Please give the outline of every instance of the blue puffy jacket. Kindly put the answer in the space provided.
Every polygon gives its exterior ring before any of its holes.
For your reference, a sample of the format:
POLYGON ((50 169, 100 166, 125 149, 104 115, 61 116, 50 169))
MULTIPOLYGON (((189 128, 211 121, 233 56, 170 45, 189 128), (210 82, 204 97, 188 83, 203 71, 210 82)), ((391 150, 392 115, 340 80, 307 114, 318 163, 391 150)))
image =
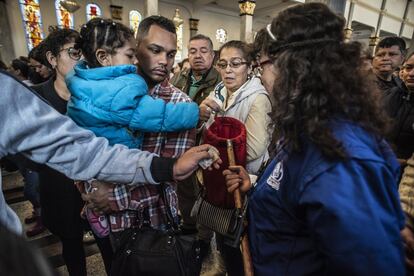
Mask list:
POLYGON ((199 115, 197 103, 167 103, 161 99, 155 99, 148 95, 148 88, 143 78, 137 75, 135 65, 125 65, 91 68, 87 68, 85 61, 81 61, 77 64, 72 72, 67 75, 66 82, 71 94, 71 98, 68 104, 67 113, 77 124, 92 131, 98 136, 106 137, 111 144, 123 144, 131 148, 141 148, 143 137, 142 132, 176 132, 196 127, 199 115))
POLYGON ((342 142, 348 154, 347 160, 330 160, 323 156, 314 143, 304 142, 301 153, 290 153, 286 150, 281 150, 266 170, 251 195, 249 203, 249 237, 255 274, 259 276, 296 275, 405 275, 404 256, 400 231, 404 226, 404 216, 401 209, 398 193, 397 180, 399 176, 399 165, 392 151, 384 141, 379 141, 366 131, 354 124, 339 120, 331 125, 336 139, 342 142))

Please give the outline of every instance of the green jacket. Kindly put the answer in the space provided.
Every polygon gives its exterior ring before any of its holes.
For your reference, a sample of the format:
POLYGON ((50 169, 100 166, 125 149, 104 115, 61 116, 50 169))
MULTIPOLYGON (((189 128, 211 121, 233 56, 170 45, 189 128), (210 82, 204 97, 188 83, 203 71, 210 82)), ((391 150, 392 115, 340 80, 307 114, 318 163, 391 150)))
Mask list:
MULTIPOLYGON (((212 67, 198 88, 196 94, 192 100, 198 104, 198 105, 209 95, 211 91, 213 91, 217 84, 221 82, 221 77, 217 70, 213 67, 212 67)), ((174 76, 171 80, 171 83, 176 87, 184 92, 184 93, 189 94, 189 90, 191 83, 191 70, 181 72, 178 76, 174 76)))

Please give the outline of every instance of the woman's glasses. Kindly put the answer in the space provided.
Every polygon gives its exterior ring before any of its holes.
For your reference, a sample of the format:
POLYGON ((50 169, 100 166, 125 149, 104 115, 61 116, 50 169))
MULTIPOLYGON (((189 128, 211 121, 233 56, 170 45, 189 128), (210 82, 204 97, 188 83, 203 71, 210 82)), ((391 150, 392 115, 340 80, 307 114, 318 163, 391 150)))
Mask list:
POLYGON ((224 60, 219 60, 221 61, 217 62, 216 66, 221 69, 226 69, 228 65, 229 66, 234 69, 237 68, 241 67, 243 65, 248 64, 248 62, 244 61, 243 60, 239 58, 234 58, 236 59, 232 59, 228 62, 224 60))
POLYGON ((82 58, 82 53, 81 49, 76 49, 74 47, 70 47, 66 48, 63 48, 58 52, 67 51, 68 56, 72 59, 76 61, 80 60, 81 56, 82 58))
POLYGON ((260 75, 264 74, 263 73, 264 67, 269 64, 272 64, 272 61, 270 59, 266 59, 268 60, 265 60, 261 62, 258 61, 255 69, 256 73, 258 73, 260 75))

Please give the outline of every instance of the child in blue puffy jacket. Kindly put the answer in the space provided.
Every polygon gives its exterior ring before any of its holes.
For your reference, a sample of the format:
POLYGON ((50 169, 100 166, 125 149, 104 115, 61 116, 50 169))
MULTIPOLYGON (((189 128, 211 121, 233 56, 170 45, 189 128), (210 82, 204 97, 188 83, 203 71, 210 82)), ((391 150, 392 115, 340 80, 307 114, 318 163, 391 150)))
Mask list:
POLYGON ((143 139, 143 132, 176 132, 196 127, 198 119, 198 106, 194 103, 167 103, 161 99, 155 99, 148 95, 148 88, 143 78, 136 73, 135 39, 132 31, 124 25, 107 19, 94 18, 81 28, 80 38, 75 47, 81 49, 85 59, 76 65, 73 72, 66 77, 67 85, 71 93, 71 98, 68 104, 67 113, 78 125, 91 130, 98 136, 106 137, 111 144, 120 143, 132 148, 141 148, 143 139))
MULTIPOLYGON (((75 43, 75 48, 80 49, 85 59, 77 64, 72 72, 66 76, 66 83, 71 93, 71 97, 67 107, 67 114, 80 126, 93 131, 96 135, 107 138, 110 144, 123 144, 131 148, 141 148, 143 140, 143 132, 175 132, 195 128, 198 121, 198 107, 196 103, 181 102, 177 103, 166 102, 162 99, 155 99, 148 95, 148 88, 143 78, 137 74, 135 50, 135 41, 133 33, 130 29, 123 25, 107 19, 94 18, 81 28, 79 40, 75 43)), ((105 216, 100 216, 92 210, 85 208, 85 214, 96 235, 101 239, 109 234, 109 225, 105 216)), ((77 185, 81 192, 89 192, 93 190, 89 182, 77 185)))

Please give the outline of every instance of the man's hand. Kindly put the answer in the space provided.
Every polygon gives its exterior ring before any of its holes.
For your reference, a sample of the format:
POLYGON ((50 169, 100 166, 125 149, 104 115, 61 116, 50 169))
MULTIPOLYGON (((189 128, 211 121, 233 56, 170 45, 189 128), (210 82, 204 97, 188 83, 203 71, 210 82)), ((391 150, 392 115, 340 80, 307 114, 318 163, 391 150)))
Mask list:
MULTIPOLYGON (((173 174, 174 180, 180 181, 185 179, 189 177, 194 171, 198 169, 199 165, 198 164, 202 159, 211 158, 213 157, 207 152, 211 146, 207 144, 204 144, 190 149, 183 154, 175 163, 173 169, 173 174)), ((220 158, 211 165, 217 169, 222 162, 220 158)), ((211 169, 211 167, 207 169, 211 169)))
POLYGON ((199 113, 200 121, 204 121, 202 122, 208 121, 212 113, 212 111, 217 112, 219 112, 221 108, 220 107, 214 100, 210 98, 207 98, 200 104, 199 109, 199 113))
POLYGON ((406 256, 406 263, 407 267, 411 270, 414 270, 414 234, 412 230, 408 227, 406 226, 401 232, 401 234, 404 244, 406 256))
POLYGON ((230 166, 228 169, 223 171, 223 174, 225 177, 227 189, 229 193, 233 193, 238 187, 242 193, 246 193, 251 188, 251 184, 249 175, 247 171, 241 166, 230 166))
POLYGON ((82 199, 88 202, 87 207, 99 214, 106 214, 111 213, 111 210, 109 202, 109 198, 113 190, 114 184, 107 183, 98 181, 95 181, 91 183, 94 190, 94 191, 88 194, 82 194, 82 199))

